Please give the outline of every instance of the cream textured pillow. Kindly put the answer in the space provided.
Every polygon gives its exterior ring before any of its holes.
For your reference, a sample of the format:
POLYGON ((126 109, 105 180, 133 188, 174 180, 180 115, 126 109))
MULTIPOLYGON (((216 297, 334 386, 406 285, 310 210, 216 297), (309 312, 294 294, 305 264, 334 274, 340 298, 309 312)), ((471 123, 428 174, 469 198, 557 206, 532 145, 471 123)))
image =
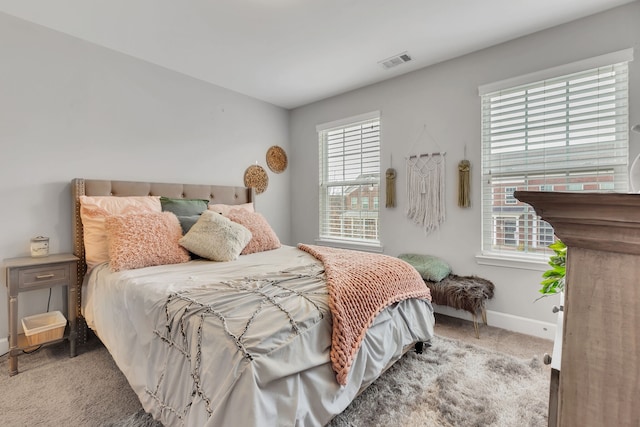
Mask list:
POLYGON ((150 212, 140 214, 114 215, 105 218, 105 228, 107 233, 110 263, 111 270, 117 271, 151 266, 182 263, 190 260, 188 252, 177 243, 182 236, 182 230, 176 215, 170 212, 150 212))
POLYGON ((232 209, 228 215, 229 219, 246 227, 250 231, 253 236, 251 240, 241 252, 242 255, 265 251, 279 248, 281 245, 279 239, 264 217, 260 213, 254 212, 249 212, 244 209, 232 209))
POLYGON ((146 212, 161 212, 161 206, 159 197, 153 196, 136 196, 128 197, 106 196, 80 196, 80 214, 83 226, 84 241, 86 262, 89 270, 98 264, 109 261, 107 236, 105 228, 105 218, 111 215, 115 215, 134 214, 146 212))
POLYGON ((248 229, 241 225, 233 222, 222 215, 213 211, 206 211, 201 214, 199 219, 179 241, 182 246, 195 254, 208 259, 216 261, 231 261, 237 259, 242 250, 251 239, 252 235, 248 229))
POLYGON ((229 212, 233 209, 238 209, 238 208, 246 210, 250 212, 255 212, 254 205, 251 201, 250 203, 246 203, 238 205, 216 204, 212 204, 208 205, 208 209, 221 214, 228 217, 229 212))

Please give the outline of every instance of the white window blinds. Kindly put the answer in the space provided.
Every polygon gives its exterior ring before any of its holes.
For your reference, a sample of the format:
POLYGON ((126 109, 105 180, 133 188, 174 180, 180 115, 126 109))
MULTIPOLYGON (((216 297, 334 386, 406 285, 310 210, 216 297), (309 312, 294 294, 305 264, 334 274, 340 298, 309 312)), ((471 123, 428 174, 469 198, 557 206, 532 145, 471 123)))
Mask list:
POLYGON ((320 201, 319 230, 320 240, 372 246, 380 246, 378 205, 368 202, 379 197, 380 170, 380 122, 378 112, 318 127, 320 171, 319 187, 320 201))
POLYGON ((513 192, 519 190, 542 191, 607 191, 626 192, 628 180, 628 83, 627 62, 622 62, 483 94, 481 98, 482 110, 482 198, 483 252, 510 255, 517 254, 547 256, 547 246, 554 240, 552 227, 537 217, 532 207, 513 198, 513 192))

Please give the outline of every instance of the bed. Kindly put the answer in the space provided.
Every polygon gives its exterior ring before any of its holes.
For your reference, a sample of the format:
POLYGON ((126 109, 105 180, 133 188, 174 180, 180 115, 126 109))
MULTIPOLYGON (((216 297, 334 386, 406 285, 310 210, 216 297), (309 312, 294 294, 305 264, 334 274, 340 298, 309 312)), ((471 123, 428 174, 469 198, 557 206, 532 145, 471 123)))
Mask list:
MULTIPOLYGON (((207 217, 212 221, 239 213, 257 219, 252 190, 242 187, 79 179, 72 180, 74 254, 80 257, 78 282, 79 340, 86 340, 89 329, 101 340, 139 398, 145 410, 165 425, 206 426, 324 426, 382 373, 407 352, 432 339, 434 319, 428 290, 417 272, 404 269, 404 261, 384 256, 309 245, 287 246, 277 242, 271 248, 244 253, 226 262, 212 261, 188 252, 187 260, 156 261, 147 266, 128 268, 126 262, 144 250, 130 248, 122 269, 121 256, 113 247, 127 247, 130 234, 122 233, 121 222, 131 221, 127 233, 164 236, 165 231, 148 231, 146 222, 140 225, 139 218, 167 219, 173 234, 177 219, 182 227, 184 216, 167 212, 106 212, 110 258, 100 263, 91 258, 88 246, 90 229, 86 211, 94 200, 118 203, 137 198, 204 200, 210 207, 197 218, 190 232, 181 228, 182 241, 207 217), (209 214, 212 205, 228 211, 209 214), (385 285, 372 292, 375 281, 385 285)), ((251 223, 244 223, 251 232, 248 249, 262 233, 251 223)), ((137 244, 153 245, 145 240, 137 244)))

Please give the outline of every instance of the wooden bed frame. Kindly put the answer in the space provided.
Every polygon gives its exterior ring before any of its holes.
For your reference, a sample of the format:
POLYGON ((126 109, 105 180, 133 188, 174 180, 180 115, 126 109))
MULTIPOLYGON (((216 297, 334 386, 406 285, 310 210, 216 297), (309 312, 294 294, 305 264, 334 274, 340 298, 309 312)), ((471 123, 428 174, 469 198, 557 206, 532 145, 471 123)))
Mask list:
POLYGON ((206 199, 211 203, 220 204, 235 205, 254 202, 253 188, 230 186, 186 184, 104 180, 76 178, 71 181, 72 203, 72 227, 73 253, 81 259, 77 264, 76 303, 77 311, 77 343, 86 343, 88 329, 82 313, 82 285, 87 268, 85 256, 83 229, 80 214, 80 206, 79 197, 84 195, 89 196, 162 196, 174 198, 197 199, 206 199))

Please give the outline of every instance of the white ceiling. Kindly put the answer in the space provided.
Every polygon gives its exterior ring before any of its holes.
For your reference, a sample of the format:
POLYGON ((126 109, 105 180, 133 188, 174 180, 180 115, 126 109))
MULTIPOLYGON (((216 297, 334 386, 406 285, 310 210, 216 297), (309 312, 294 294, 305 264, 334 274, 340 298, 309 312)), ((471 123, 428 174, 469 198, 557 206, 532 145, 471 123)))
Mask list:
POLYGON ((630 0, 55 0, 0 0, 0 11, 244 94, 288 109, 300 106, 531 33, 634 1, 630 0), (378 62, 406 50, 414 60, 386 71, 378 62))

